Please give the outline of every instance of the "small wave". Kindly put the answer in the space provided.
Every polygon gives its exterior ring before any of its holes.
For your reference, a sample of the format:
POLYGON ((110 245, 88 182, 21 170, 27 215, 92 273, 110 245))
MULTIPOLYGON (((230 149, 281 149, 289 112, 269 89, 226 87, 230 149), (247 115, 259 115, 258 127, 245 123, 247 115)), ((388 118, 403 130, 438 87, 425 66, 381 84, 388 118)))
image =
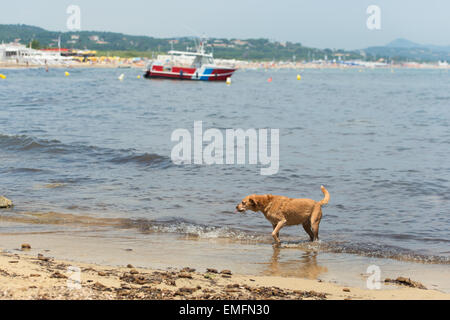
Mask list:
POLYGON ((54 154, 89 153, 92 154, 100 154, 107 149, 105 149, 93 146, 88 146, 80 144, 78 145, 74 144, 74 145, 65 144, 58 140, 52 139, 54 140, 42 139, 25 135, 6 135, 0 134, 0 148, 7 150, 16 151, 34 152, 54 154))
POLYGON ((63 145, 60 141, 56 140, 52 140, 38 139, 37 138, 24 135, 15 135, 13 136, 0 134, 0 146, 2 149, 23 151, 44 150, 50 153, 59 153, 64 151, 63 145))
POLYGON ((142 232, 151 233, 175 233, 195 237, 209 239, 227 238, 236 240, 257 241, 262 242, 269 241, 267 235, 256 232, 220 226, 205 225, 199 224, 186 220, 178 218, 171 219, 167 219, 156 221, 152 221, 144 219, 129 220, 125 222, 124 226, 136 228, 142 232))
POLYGON ((169 157, 160 155, 153 153, 137 153, 135 149, 114 149, 81 144, 65 144, 58 140, 53 140, 41 139, 24 135, 6 135, 0 134, 0 149, 5 150, 23 152, 35 152, 52 154, 69 155, 73 154, 78 156, 80 155, 93 158, 97 161, 103 161, 118 164, 124 164, 135 163, 144 166, 157 166, 160 168, 165 168, 173 165, 169 157))
POLYGON ((136 163, 142 165, 151 166, 156 165, 163 166, 167 166, 171 163, 169 158, 167 157, 156 154, 152 154, 147 153, 139 155, 133 154, 132 154, 111 159, 110 162, 118 164, 136 163))
POLYGON ((49 172, 49 170, 46 170, 34 168, 17 168, 11 167, 5 169, 4 172, 9 173, 19 173, 17 174, 23 173, 27 174, 40 173, 49 172))

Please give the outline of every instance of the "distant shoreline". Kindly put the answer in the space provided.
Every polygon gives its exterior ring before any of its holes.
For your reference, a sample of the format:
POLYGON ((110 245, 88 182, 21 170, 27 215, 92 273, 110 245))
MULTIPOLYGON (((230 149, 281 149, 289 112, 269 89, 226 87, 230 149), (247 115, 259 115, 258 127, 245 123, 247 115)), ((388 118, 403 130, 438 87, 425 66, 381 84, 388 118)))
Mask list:
MULTIPOLYGON (((48 68, 51 69, 60 69, 67 68, 65 69, 78 68, 91 68, 106 69, 106 68, 110 69, 119 68, 119 66, 114 64, 92 64, 76 63, 78 64, 62 65, 49 65, 48 68)), ((47 67, 44 65, 32 65, 16 64, 12 64, 0 63, 0 69, 44 69, 47 67)), ((145 68, 142 66, 136 66, 130 65, 130 68, 145 68)))
MULTIPOLYGON (((333 64, 325 64, 303 63, 294 64, 290 63, 280 64, 281 63, 275 64, 259 62, 254 62, 250 63, 244 62, 240 62, 235 64, 236 69, 291 69, 295 70, 302 69, 358 69, 362 70, 369 69, 367 70, 379 69, 413 69, 436 70, 450 70, 450 65, 442 66, 427 64, 398 65, 397 64, 389 66, 371 67, 353 65, 333 64)), ((141 64, 138 65, 134 64, 121 64, 105 63, 101 64, 97 63, 92 64, 88 63, 75 63, 67 65, 68 64, 50 65, 47 67, 50 69, 62 69, 81 68, 104 69, 119 69, 124 68, 141 69, 145 69, 145 66, 141 64)), ((12 70, 17 69, 45 69, 46 65, 30 65, 11 63, 0 63, 0 69, 8 69, 12 70)))
MULTIPOLYGON (((416 43, 404 38, 395 39, 393 34, 393 41, 385 44, 352 49, 338 48, 331 49, 323 42, 323 48, 308 47, 297 41, 285 41, 258 37, 254 38, 226 38, 210 37, 206 40, 208 51, 213 51, 216 58, 233 59, 263 60, 306 61, 323 59, 328 61, 343 59, 347 60, 366 59, 372 61, 378 61, 384 59, 399 61, 437 61, 449 59, 448 44, 435 46, 416 43)), ((163 38, 141 35, 135 35, 113 32, 93 30, 69 30, 65 31, 57 30, 48 30, 35 26, 20 24, 0 24, 0 30, 6 43, 19 39, 23 43, 29 45, 34 39, 36 48, 58 48, 57 39, 61 39, 60 44, 63 48, 88 48, 104 55, 111 55, 124 57, 139 56, 150 58, 158 54, 172 50, 183 50, 187 48, 194 48, 197 44, 196 37, 188 36, 167 37, 163 38)))

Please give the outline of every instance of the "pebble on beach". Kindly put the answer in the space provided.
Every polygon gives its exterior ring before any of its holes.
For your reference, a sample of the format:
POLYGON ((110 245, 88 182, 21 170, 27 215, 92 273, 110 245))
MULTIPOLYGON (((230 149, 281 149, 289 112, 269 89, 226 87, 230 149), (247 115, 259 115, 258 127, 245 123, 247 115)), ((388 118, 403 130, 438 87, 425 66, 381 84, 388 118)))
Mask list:
POLYGON ((38 260, 44 261, 48 261, 51 260, 47 257, 46 257, 43 255, 39 253, 38 256, 38 260))
POLYGON ((217 269, 212 268, 208 268, 205 270, 209 273, 218 273, 217 269))
POLYGON ((58 271, 57 271, 50 276, 52 278, 63 279, 67 279, 67 276, 63 274, 58 271))
POLYGON ((26 243, 25 243, 21 245, 21 249, 22 251, 29 250, 31 249, 31 245, 26 243))

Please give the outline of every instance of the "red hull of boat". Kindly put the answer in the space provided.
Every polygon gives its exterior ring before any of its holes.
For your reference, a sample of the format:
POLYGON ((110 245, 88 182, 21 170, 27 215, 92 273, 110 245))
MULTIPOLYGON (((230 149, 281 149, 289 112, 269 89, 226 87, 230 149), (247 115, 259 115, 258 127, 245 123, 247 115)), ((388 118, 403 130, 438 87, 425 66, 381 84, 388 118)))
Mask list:
POLYGON ((192 80, 215 81, 225 81, 234 73, 236 69, 230 68, 218 68, 214 67, 208 68, 200 68, 198 69, 194 68, 174 67, 152 66, 152 68, 146 72, 145 77, 148 78, 161 78, 181 80, 192 80))

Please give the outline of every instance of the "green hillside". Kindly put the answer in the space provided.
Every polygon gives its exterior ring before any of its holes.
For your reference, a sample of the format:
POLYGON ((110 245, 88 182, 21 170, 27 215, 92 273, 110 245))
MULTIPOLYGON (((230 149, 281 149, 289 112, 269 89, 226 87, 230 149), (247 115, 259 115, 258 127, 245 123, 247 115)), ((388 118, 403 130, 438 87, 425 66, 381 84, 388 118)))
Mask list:
MULTIPOLYGON (((73 32, 60 32, 48 31, 38 27, 23 25, 0 25, 0 41, 9 42, 17 40, 27 45, 34 40, 33 46, 43 48, 58 47, 58 37, 61 37, 61 46, 65 48, 86 49, 95 50, 103 52, 113 52, 128 51, 150 56, 154 53, 170 51, 172 41, 174 50, 184 50, 195 47, 195 39, 190 37, 172 38, 157 38, 145 36, 133 36, 120 33, 87 31, 73 32)), ((359 52, 339 50, 335 51, 328 49, 323 50, 305 47, 298 43, 269 41, 268 39, 225 39, 209 38, 207 51, 213 51, 216 58, 221 58, 247 60, 263 60, 267 61, 276 60, 290 61, 294 60, 298 61, 329 58, 333 59, 335 54, 344 54, 346 59, 361 58, 359 52)))
MULTIPOLYGON (((405 60, 423 62, 427 61, 450 60, 450 46, 429 46, 417 44, 404 39, 398 39, 385 46, 364 48, 364 57, 359 50, 352 51, 310 48, 303 46, 299 43, 271 41, 267 39, 237 39, 209 38, 207 50, 213 51, 215 58, 267 61, 309 61, 317 59, 336 59, 339 55, 343 60, 358 59, 373 61, 382 58, 386 61, 392 60, 401 61, 405 60)), ((110 32, 83 31, 77 32, 62 32, 48 31, 39 27, 24 25, 0 25, 0 41, 7 42, 19 41, 24 44, 31 44, 35 48, 56 48, 58 44, 58 38, 61 37, 61 47, 67 48, 96 50, 100 53, 128 57, 136 56, 151 57, 159 53, 166 52, 172 48, 176 50, 185 50, 196 46, 196 39, 192 37, 166 38, 157 38, 146 36, 136 36, 110 32)))

